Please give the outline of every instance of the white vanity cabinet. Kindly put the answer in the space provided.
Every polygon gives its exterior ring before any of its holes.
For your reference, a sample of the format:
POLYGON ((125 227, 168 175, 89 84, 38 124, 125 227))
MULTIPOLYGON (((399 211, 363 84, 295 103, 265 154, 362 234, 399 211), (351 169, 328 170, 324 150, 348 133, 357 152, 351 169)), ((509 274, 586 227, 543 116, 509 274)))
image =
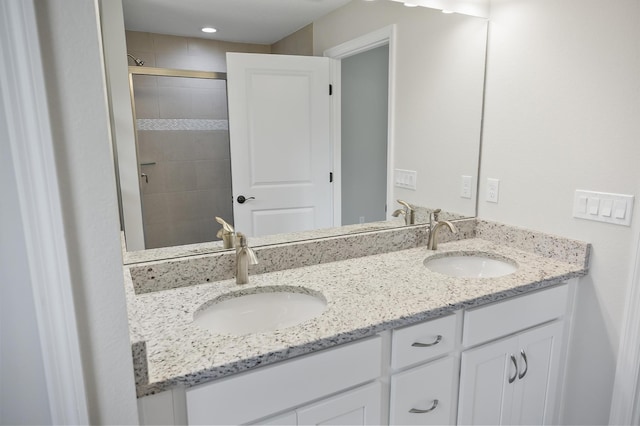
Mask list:
POLYGON ((555 424, 558 381, 563 369, 567 323, 565 317, 570 306, 569 285, 564 284, 386 332, 379 335, 234 375, 185 389, 178 388, 138 399, 141 424, 268 424, 277 425, 330 424, 486 424, 555 424))
POLYGON ((568 287, 565 285, 479 309, 477 314, 465 315, 465 320, 485 318, 495 325, 477 328, 482 335, 465 334, 466 341, 476 343, 482 339, 490 339, 519 327, 525 330, 462 352, 461 359, 460 387, 458 411, 458 424, 507 424, 511 425, 528 424, 553 424, 559 376, 562 363, 564 323, 560 318, 566 313, 568 287), (523 316, 512 322, 513 315, 504 316, 506 311, 517 315, 527 311, 536 312, 531 316, 523 316))

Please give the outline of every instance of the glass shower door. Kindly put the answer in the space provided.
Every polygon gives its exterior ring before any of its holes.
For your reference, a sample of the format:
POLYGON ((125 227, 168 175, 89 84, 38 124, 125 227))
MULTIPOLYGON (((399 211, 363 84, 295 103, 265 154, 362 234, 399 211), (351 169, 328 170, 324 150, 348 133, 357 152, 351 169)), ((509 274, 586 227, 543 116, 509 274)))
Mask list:
POLYGON ((233 224, 231 174, 227 106, 226 80, 217 78, 188 78, 172 75, 147 75, 131 74, 131 80, 136 130, 145 245, 146 249, 213 241, 218 240, 216 234, 220 226, 214 221, 216 215, 233 224))

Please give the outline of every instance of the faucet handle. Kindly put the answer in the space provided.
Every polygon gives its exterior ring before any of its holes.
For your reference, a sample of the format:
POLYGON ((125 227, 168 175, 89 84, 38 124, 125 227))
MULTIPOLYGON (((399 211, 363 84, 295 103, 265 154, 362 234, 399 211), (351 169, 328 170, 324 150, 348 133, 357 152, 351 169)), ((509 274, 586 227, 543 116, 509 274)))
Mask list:
POLYGON ((233 226, 228 223, 223 219, 216 216, 215 219, 218 223, 222 225, 222 227, 215 236, 223 240, 223 248, 234 248, 234 230, 233 226))
POLYGON ((220 217, 216 216, 215 219, 218 223, 222 225, 222 230, 232 233, 234 232, 234 230, 233 226, 220 217))
POLYGON ((403 206, 404 206, 407 211, 415 210, 413 208, 408 202, 398 199, 397 202, 403 206))
POLYGON ((248 247, 247 237, 243 233, 237 232, 236 235, 236 253, 238 256, 241 252, 246 254, 249 260, 249 264, 254 265, 259 263, 256 255, 252 248, 248 247))

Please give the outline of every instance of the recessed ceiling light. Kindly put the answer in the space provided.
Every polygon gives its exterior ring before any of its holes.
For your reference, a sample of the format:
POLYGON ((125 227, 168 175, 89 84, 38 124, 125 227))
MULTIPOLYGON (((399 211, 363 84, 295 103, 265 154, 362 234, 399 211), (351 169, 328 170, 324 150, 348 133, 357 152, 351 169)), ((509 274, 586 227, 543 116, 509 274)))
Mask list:
POLYGON ((200 30, 203 32, 208 33, 214 33, 218 30, 212 27, 204 27, 200 30))
POLYGON ((447 14, 453 14, 454 12, 455 11, 444 9, 443 8, 442 13, 447 14))
POLYGON ((417 7, 418 5, 414 3, 409 2, 405 2, 404 5, 404 6, 409 7, 417 7))

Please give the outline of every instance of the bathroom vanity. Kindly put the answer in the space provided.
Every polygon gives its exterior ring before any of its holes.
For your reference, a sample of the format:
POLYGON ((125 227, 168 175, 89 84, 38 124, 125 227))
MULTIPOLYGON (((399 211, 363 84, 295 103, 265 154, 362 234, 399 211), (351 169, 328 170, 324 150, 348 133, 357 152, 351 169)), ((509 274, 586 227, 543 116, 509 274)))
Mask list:
MULTIPOLYGON (((412 248, 396 247, 373 254, 351 258, 349 249, 342 247, 343 260, 319 264, 322 252, 303 260, 309 247, 294 247, 304 265, 252 275, 249 285, 237 286, 232 278, 216 280, 204 264, 212 262, 224 270, 225 260, 201 256, 129 265, 125 271, 136 382, 141 424, 519 424, 547 424, 556 423, 573 299, 579 278, 587 273, 590 246, 583 243, 473 219, 459 222, 461 240, 442 242, 436 252, 424 248, 425 226, 378 231, 360 238, 393 241, 393 232, 413 232, 412 248), (326 305, 321 314, 289 327, 239 335, 211 331, 194 323, 194 316, 219 302, 244 295, 284 291, 321 297, 326 305), (495 272, 498 276, 486 278, 471 275, 487 273, 467 265, 457 272, 458 258, 488 257, 512 269, 495 272), (436 258, 450 258, 453 266, 436 272, 428 268, 436 258), (183 271, 177 277, 170 270, 183 271)), ((257 252, 270 265, 281 264, 268 257, 280 257, 284 248, 276 246, 257 252)), ((336 239, 331 246, 340 246, 342 240, 336 239)), ((322 244, 317 242, 301 242, 295 244, 322 244)), ((355 252, 362 253, 364 241, 355 252)))

